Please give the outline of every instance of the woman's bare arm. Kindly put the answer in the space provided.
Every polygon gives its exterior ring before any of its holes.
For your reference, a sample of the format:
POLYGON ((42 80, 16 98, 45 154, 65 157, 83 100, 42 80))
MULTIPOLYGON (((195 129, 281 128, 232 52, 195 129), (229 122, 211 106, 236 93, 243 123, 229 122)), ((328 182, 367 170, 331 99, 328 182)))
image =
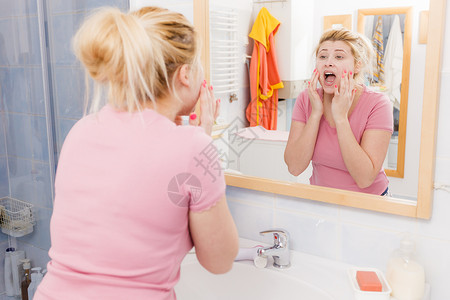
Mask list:
POLYGON ((198 260, 203 267, 212 273, 219 274, 228 272, 231 268, 238 251, 239 243, 237 230, 228 208, 225 196, 207 211, 199 212, 189 212, 189 226, 192 240, 193 240, 198 260))

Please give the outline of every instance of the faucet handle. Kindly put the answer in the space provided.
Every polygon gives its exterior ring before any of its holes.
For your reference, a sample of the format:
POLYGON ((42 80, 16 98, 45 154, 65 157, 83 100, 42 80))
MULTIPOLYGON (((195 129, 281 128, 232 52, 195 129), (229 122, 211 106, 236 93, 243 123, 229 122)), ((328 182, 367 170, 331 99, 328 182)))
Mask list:
POLYGON ((283 229, 272 229, 268 230, 262 231, 261 230, 260 235, 264 236, 271 233, 272 235, 273 233, 274 243, 276 245, 289 248, 288 247, 290 238, 289 232, 287 230, 283 229))

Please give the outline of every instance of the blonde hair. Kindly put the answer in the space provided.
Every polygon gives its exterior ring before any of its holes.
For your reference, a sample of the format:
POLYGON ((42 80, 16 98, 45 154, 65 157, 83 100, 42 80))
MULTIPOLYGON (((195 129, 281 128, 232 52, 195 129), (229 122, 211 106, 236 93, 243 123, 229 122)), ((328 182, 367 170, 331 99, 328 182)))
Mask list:
POLYGON ((372 44, 368 38, 361 34, 344 28, 340 29, 332 29, 325 31, 321 37, 318 45, 315 50, 315 54, 316 58, 322 44, 327 41, 342 41, 346 43, 350 48, 355 61, 355 66, 359 66, 359 72, 354 74, 354 78, 357 83, 363 83, 365 78, 364 77, 365 73, 369 77, 369 81, 372 77, 372 72, 375 54, 372 44))
MULTIPOLYGON (((91 103, 90 112, 97 112, 105 101, 103 94, 107 90, 107 99, 110 104, 119 109, 131 111, 140 110, 150 102, 156 106, 156 99, 172 93, 179 99, 176 93, 174 80, 181 67, 186 64, 190 66, 190 72, 197 71, 200 64, 200 43, 197 32, 185 17, 181 14, 157 7, 146 7, 134 12, 124 13, 116 8, 106 7, 98 10, 86 19, 73 38, 73 46, 75 54, 84 66, 87 72, 94 80, 94 93, 91 103)), ((86 73, 86 93, 89 94, 89 79, 86 73)), ((85 114, 89 105, 88 96, 85 103, 85 114)))

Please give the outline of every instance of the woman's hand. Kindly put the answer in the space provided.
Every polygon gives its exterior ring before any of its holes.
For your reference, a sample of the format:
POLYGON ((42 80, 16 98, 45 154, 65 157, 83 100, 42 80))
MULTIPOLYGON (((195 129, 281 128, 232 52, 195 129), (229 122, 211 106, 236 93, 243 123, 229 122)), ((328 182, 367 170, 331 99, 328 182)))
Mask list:
POLYGON ((316 68, 313 72, 313 77, 312 75, 311 81, 308 82, 308 94, 312 109, 311 115, 316 115, 319 117, 321 117, 323 113, 323 102, 319 95, 317 91, 317 84, 319 77, 319 73, 316 68))
POLYGON ((355 84, 353 78, 353 73, 350 71, 348 74, 345 70, 340 81, 340 86, 335 85, 335 91, 334 96, 332 100, 331 107, 332 114, 335 124, 344 120, 348 120, 348 113, 352 105, 355 98, 356 92, 355 84))
POLYGON ((213 126, 215 121, 219 114, 220 110, 220 99, 215 99, 212 86, 207 86, 206 79, 201 86, 199 101, 200 101, 200 117, 199 119, 195 113, 190 114, 189 124, 196 126, 201 126, 205 131, 208 135, 211 135, 213 126))

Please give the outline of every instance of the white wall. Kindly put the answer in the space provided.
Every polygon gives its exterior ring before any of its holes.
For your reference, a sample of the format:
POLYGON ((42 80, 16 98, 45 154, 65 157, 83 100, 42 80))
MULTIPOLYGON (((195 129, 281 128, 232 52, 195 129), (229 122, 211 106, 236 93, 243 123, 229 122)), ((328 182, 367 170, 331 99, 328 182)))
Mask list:
MULTIPOLYGON (((290 231, 293 249, 320 256, 360 266, 374 267, 385 270, 388 257, 393 250, 398 247, 403 232, 411 232, 418 242, 418 254, 425 267, 427 280, 431 285, 432 300, 450 299, 450 237, 450 193, 437 189, 434 194, 433 212, 430 220, 420 220, 305 200, 236 188, 228 187, 227 194, 229 205, 241 236, 249 239, 262 240, 257 232, 273 227, 283 227, 290 231)), ((435 178, 435 182, 450 184, 450 136, 448 132, 450 125, 450 87, 447 83, 450 79, 450 21, 446 25, 443 66, 441 72, 441 83, 435 178)), ((447 20, 450 19, 450 6, 447 6, 447 20)), ((344 1, 340 1, 338 5, 343 5, 344 1)), ((418 13, 416 9, 414 13, 416 18, 418 13)), ((336 9, 334 14, 341 14, 336 9)), ((325 9, 324 5, 317 6, 325 9)), ((417 35, 412 35, 415 40, 417 35)), ((390 3, 384 3, 387 7, 390 3)))
POLYGON ((262 7, 266 7, 272 16, 276 18, 280 22, 280 26, 275 36, 276 50, 276 55, 280 77, 282 81, 292 81, 305 80, 310 77, 310 72, 311 61, 310 57, 313 44, 313 33, 311 29, 313 24, 315 1, 288 1, 286 2, 278 2, 258 4, 254 4, 252 20, 254 21, 262 7), (293 69, 293 65, 298 66, 293 69))

